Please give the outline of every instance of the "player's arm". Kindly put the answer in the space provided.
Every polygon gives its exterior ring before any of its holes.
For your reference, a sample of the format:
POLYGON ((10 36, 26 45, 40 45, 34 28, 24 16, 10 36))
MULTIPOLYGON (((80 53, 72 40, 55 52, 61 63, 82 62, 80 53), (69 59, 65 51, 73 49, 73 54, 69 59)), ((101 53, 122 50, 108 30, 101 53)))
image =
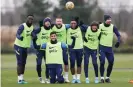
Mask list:
POLYGON ((88 28, 88 25, 85 25, 81 20, 79 24, 79 25, 82 32, 86 32, 88 28))
POLYGON ((37 39, 34 38, 33 41, 33 45, 35 49, 40 49, 41 45, 37 45, 36 42, 37 39))
POLYGON ((67 46, 70 48, 74 48, 76 40, 77 39, 73 36, 71 36, 72 42, 72 44, 67 46))
POLYGON ((70 24, 65 24, 66 30, 67 30, 71 27, 70 24))
MULTIPOLYGON (((67 44, 63 43, 61 43, 61 48, 62 46, 63 55, 65 54, 66 55, 67 55, 66 51, 67 53, 67 44)), ((68 58, 63 56, 63 60, 64 63, 67 64, 68 64, 68 58)))
POLYGON ((84 37, 83 38, 86 43, 88 42, 87 37, 86 36, 87 32, 86 30, 84 37))
POLYGON ((46 49, 46 43, 45 43, 41 45, 37 45, 36 42, 37 39, 33 39, 33 44, 35 49, 46 49))
POLYGON ((68 48, 74 48, 76 39, 74 36, 70 36, 70 33, 68 29, 67 36, 67 40, 68 48), (71 41, 71 39, 72 39, 72 40, 71 41))
POLYGON ((33 30, 31 34, 33 38, 33 39, 37 39, 37 35, 41 30, 41 28, 37 28, 33 30))
POLYGON ((86 32, 88 27, 88 25, 85 25, 83 21, 79 19, 81 18, 78 17, 73 18, 77 21, 78 25, 81 29, 82 32, 86 32))
POLYGON ((120 42, 120 37, 121 39, 120 33, 119 33, 117 28, 114 26, 113 29, 113 31, 117 37, 117 41, 120 42))
POLYGON ((22 33, 24 29, 24 26, 22 25, 20 25, 17 31, 16 37, 20 40, 22 41, 23 40, 23 36, 21 36, 22 33))
POLYGON ((115 45, 116 48, 118 48, 120 44, 120 37, 121 39, 120 33, 119 33, 117 28, 114 26, 113 29, 113 31, 117 37, 117 43, 115 45))

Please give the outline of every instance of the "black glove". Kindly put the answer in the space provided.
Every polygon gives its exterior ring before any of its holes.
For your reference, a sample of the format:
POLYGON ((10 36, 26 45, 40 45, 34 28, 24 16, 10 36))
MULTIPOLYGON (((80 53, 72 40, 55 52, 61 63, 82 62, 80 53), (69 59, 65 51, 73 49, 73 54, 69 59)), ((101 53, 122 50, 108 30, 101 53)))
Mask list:
POLYGON ((69 45, 69 48, 74 48, 76 39, 74 36, 71 36, 72 41, 73 40, 71 45, 69 45))
POLYGON ((81 20, 79 23, 79 26, 83 25, 85 23, 81 20))
POLYGON ((73 36, 71 36, 71 39, 75 40, 76 38, 73 36))
POLYGON ((23 41, 23 36, 22 37, 21 35, 20 40, 23 41))
POLYGON ((43 25, 43 20, 39 21, 39 26, 42 27, 43 25))
POLYGON ((120 46, 120 42, 117 42, 115 45, 116 49, 117 48, 120 46))
POLYGON ((77 16, 73 18, 78 22, 79 21, 79 17, 77 16))
POLYGON ((85 38, 87 37, 84 37, 84 41, 87 42, 89 41, 85 38))

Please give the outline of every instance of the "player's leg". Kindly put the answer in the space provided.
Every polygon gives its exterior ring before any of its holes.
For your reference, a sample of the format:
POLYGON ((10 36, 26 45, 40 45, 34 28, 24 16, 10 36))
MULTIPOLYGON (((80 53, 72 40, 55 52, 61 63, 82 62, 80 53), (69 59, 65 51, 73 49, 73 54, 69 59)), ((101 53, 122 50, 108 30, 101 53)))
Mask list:
POLYGON ((56 68, 49 68, 49 70, 50 82, 52 84, 56 83, 56 68))
POLYGON ((77 83, 81 83, 80 79, 81 71, 81 67, 83 54, 83 49, 78 49, 80 50, 76 50, 76 55, 77 67, 77 83))
POLYGON ((109 77, 110 77, 113 67, 114 61, 114 53, 113 52, 111 53, 106 53, 106 55, 108 62, 107 72, 105 82, 110 83, 111 82, 109 77))
POLYGON ((50 83, 49 78, 49 69, 47 65, 46 64, 46 51, 43 51, 43 55, 45 64, 45 78, 46 76, 45 82, 49 84, 50 83))
POLYGON ((16 53, 17 63, 17 67, 18 81, 19 84, 27 83, 26 81, 25 83, 23 76, 24 74, 26 61, 27 57, 27 53, 24 52, 27 52, 27 49, 24 49, 16 45, 14 45, 15 53, 16 53), (25 56, 24 57, 24 55, 25 55, 25 56))
POLYGON ((90 53, 87 47, 84 47, 84 70, 86 81, 86 83, 89 83, 88 72, 88 67, 89 61, 90 53))
POLYGON ((22 69, 22 54, 20 48, 18 46, 14 45, 15 55, 16 53, 17 65, 17 71, 18 79, 18 83, 22 84, 20 83, 22 83, 22 79, 21 75, 23 70, 22 69))
POLYGON ((27 49, 23 49, 22 54, 23 59, 22 62, 23 60, 22 64, 23 62, 22 67, 22 76, 21 74, 22 78, 23 83, 27 83, 24 79, 24 75, 26 62, 27 58, 27 49))
POLYGON ((42 58, 44 54, 41 50, 37 50, 36 53, 37 59, 36 57, 36 61, 37 65, 36 63, 36 69, 40 83, 45 83, 43 79, 42 78, 41 71, 42 71, 41 67, 42 63, 42 58))
POLYGON ((76 79, 75 70, 75 62, 76 54, 74 50, 69 50, 70 60, 70 67, 71 73, 73 78, 72 83, 76 83, 76 79))
POLYGON ((99 83, 98 74, 98 70, 97 57, 97 50, 92 50, 91 53, 92 61, 95 73, 95 83, 99 83))
POLYGON ((58 65, 60 66, 56 67, 56 71, 57 79, 58 83, 64 83, 63 72, 63 70, 62 65, 58 65))
POLYGON ((63 57, 64 57, 66 58, 62 58, 67 60, 63 60, 64 64, 64 72, 65 70, 64 75, 65 82, 70 82, 68 78, 68 72, 69 74, 68 70, 69 72, 68 60, 68 56, 67 49, 64 49, 63 52, 63 57))
POLYGON ((99 48, 99 53, 100 65, 100 71, 101 79, 101 83, 104 83, 104 73, 105 67, 104 69, 105 61, 105 52, 104 52, 100 49, 99 48))

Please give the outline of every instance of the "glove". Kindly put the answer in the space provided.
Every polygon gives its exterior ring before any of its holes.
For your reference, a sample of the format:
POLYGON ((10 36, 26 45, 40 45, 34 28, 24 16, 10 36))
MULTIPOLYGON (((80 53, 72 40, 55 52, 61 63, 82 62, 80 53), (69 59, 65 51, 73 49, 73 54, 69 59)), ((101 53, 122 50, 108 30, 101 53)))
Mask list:
POLYGON ((73 18, 78 22, 79 21, 79 17, 77 16, 73 18))
POLYGON ((89 41, 84 37, 84 41, 87 42, 89 41))
POLYGON ((23 41, 23 35, 21 38, 20 36, 20 40, 23 41))
POLYGON ((73 36, 71 36, 71 39, 75 40, 76 38, 73 36))
POLYGON ((120 46, 120 42, 117 42, 115 45, 116 49, 117 48, 120 46))
POLYGON ((80 26, 84 24, 85 23, 81 20, 79 23, 80 26))

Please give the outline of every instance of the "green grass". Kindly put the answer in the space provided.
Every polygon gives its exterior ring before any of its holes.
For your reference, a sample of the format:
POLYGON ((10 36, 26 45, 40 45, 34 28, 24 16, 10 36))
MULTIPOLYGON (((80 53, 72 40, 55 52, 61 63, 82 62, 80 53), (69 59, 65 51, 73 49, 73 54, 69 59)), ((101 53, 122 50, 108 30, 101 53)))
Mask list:
MULTIPOLYGON (((91 83, 89 84, 85 84, 85 80, 84 73, 83 69, 82 72, 81 78, 82 84, 60 84, 53 84, 55 85, 47 84, 40 84, 37 77, 36 68, 36 56, 34 55, 29 55, 28 58, 26 67, 25 78, 29 83, 27 84, 21 85, 17 84, 16 64, 16 60, 15 55, 8 55, 4 54, 2 55, 1 56, 1 74, 1 83, 2 87, 34 87, 57 87, 61 86, 66 87, 72 86, 70 87, 119 87, 117 86, 124 87, 133 87, 133 84, 128 83, 129 80, 132 79, 133 79, 133 54, 115 54, 115 60, 114 69, 112 73, 111 78, 112 83, 110 84, 94 84, 94 71, 91 69, 89 72, 89 76, 91 83)), ((44 63, 42 66, 43 70, 42 74, 43 74, 44 77, 44 63)), ((71 80, 72 78, 70 72, 69 75, 69 79, 71 80)), ((92 68, 92 64, 90 61, 90 66, 88 67, 92 68)), ((107 64, 106 65, 107 67, 107 64)))

